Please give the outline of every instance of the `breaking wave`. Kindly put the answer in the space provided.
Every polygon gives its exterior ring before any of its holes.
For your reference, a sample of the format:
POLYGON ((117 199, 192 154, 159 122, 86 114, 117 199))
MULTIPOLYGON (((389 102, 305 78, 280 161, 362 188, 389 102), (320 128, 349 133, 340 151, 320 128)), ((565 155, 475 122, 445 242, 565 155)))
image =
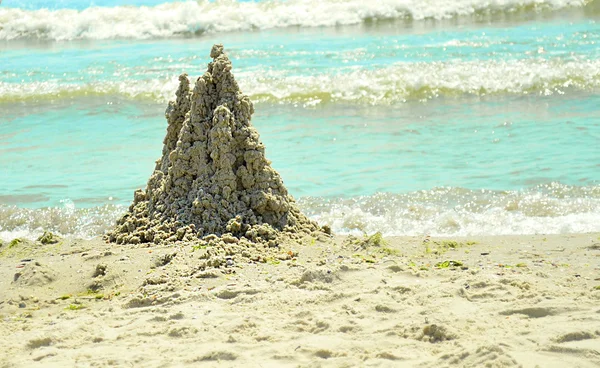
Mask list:
MULTIPOLYGON (((334 74, 321 74, 310 76, 292 76, 276 71, 266 73, 238 72, 240 88, 255 102, 312 104, 346 102, 376 105, 388 105, 409 100, 426 100, 438 97, 504 95, 542 95, 563 94, 573 90, 583 91, 599 89, 600 85, 600 60, 527 59, 529 60, 411 63, 401 63, 375 70, 360 68, 334 74)), ((174 98, 173 93, 177 87, 177 74, 159 78, 149 75, 147 79, 129 80, 125 83, 121 81, 99 81, 86 84, 53 81, 14 83, 0 82, 0 103, 4 102, 56 100, 90 96, 106 96, 115 95, 127 98, 151 100, 162 103, 174 98)))
POLYGON ((366 2, 361 0, 275 0, 255 2, 245 2, 230 0, 212 1, 203 0, 167 3, 155 6, 143 6, 91 7, 83 10, 67 9, 51 10, 47 9, 31 10, 0 7, 0 40, 31 39, 62 41, 82 39, 147 39, 196 36, 208 33, 257 30, 286 27, 313 27, 351 25, 401 19, 417 21, 427 19, 440 20, 466 16, 485 19, 496 14, 506 15, 555 10, 586 6, 594 0, 382 0, 366 2))
MULTIPOLYGON (((402 194, 381 193, 369 196, 350 198, 318 198, 312 197, 300 198, 298 202, 303 211, 321 224, 330 225, 335 232, 341 234, 356 234, 381 232, 387 235, 419 236, 423 235, 442 236, 469 236, 578 233, 600 232, 600 186, 581 187, 550 183, 523 190, 506 191, 472 190, 461 188, 437 188, 402 194)), ((66 236, 89 238, 101 235, 115 224, 116 219, 126 211, 126 207, 121 205, 107 205, 90 208, 76 208, 71 202, 62 207, 38 209, 21 208, 14 206, 0 205, 0 239, 9 240, 18 237, 34 239, 47 230, 66 236)))
POLYGON ((300 201, 305 212, 322 224, 328 224, 338 233, 355 235, 380 231, 386 235, 395 235, 418 236, 422 235, 443 236, 468 236, 578 233, 600 232, 600 186, 582 187, 569 186, 557 183, 549 183, 524 190, 511 191, 473 190, 461 188, 439 188, 404 194, 381 193, 376 195, 345 199, 340 198, 325 200, 318 198, 305 198, 300 201))
POLYGON ((117 218, 126 211, 126 207, 119 205, 106 205, 89 208, 76 208, 72 202, 65 200, 65 205, 60 207, 52 207, 36 209, 5 205, 0 204, 0 240, 11 240, 15 238, 27 238, 31 240, 36 239, 45 231, 50 231, 65 236, 71 236, 86 239, 102 235, 116 223, 117 218))

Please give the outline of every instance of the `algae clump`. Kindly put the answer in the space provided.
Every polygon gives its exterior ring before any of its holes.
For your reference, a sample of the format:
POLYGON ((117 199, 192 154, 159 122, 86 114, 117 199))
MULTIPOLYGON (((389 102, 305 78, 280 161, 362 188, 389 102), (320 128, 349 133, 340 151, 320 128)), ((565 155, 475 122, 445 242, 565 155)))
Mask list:
POLYGON ((11 241, 10 242, 8 246, 9 249, 14 247, 24 242, 23 241, 23 240, 19 238, 16 238, 11 241))
POLYGON ((158 161, 145 189, 135 191, 133 202, 124 216, 118 220, 115 228, 106 235, 107 240, 121 244, 160 243, 197 240, 213 234, 219 237, 225 235, 254 242, 272 242, 283 232, 295 236, 323 230, 301 213, 296 203, 285 187, 281 178, 265 157, 265 148, 251 122, 254 107, 248 96, 241 92, 232 72, 232 64, 221 45, 214 45, 210 54, 211 60, 205 73, 192 83, 186 74, 180 75, 175 101, 169 102, 165 115, 168 125, 161 157, 158 161))
POLYGON ((47 231, 44 231, 44 232, 41 236, 37 238, 37 241, 44 245, 53 244, 57 244, 60 240, 60 238, 51 232, 47 231))
POLYGON ((84 309, 86 308, 86 306, 82 304, 70 304, 64 309, 74 311, 84 309))
POLYGON ((371 247, 381 247, 387 245, 387 241, 383 237, 382 232, 377 232, 371 235, 364 234, 362 238, 357 238, 352 235, 348 237, 346 241, 348 244, 355 245, 357 249, 361 248, 365 249, 371 247))
POLYGON ((447 261, 440 262, 435 265, 436 268, 448 268, 463 267, 463 263, 458 261, 450 260, 445 260, 447 261))

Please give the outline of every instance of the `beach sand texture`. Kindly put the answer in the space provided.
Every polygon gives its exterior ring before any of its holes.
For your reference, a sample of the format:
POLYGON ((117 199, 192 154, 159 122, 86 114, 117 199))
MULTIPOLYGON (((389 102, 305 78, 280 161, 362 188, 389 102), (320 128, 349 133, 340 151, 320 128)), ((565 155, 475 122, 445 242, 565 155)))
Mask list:
POLYGON ((214 45, 207 73, 193 82, 182 74, 176 100, 167 109, 168 126, 162 153, 145 191, 136 191, 130 208, 105 237, 85 240, 46 233, 36 241, 24 238, 0 242, 0 367, 177 367, 181 366, 232 367, 600 367, 600 233, 440 237, 385 237, 379 232, 362 236, 338 235, 304 215, 265 156, 257 131, 249 125, 254 105, 239 90, 222 46, 214 45))
POLYGON ((3 244, 0 250, 0 287, 3 291, 0 306, 0 361, 2 367, 116 366, 347 367, 368 366, 391 367, 597 367, 600 363, 600 234, 480 237, 448 239, 324 237, 290 241, 268 252, 269 257, 242 264, 225 264, 216 268, 198 268, 208 249, 195 249, 194 243, 169 244, 149 248, 110 244, 101 241, 61 240, 53 245, 27 241, 17 244, 3 244))

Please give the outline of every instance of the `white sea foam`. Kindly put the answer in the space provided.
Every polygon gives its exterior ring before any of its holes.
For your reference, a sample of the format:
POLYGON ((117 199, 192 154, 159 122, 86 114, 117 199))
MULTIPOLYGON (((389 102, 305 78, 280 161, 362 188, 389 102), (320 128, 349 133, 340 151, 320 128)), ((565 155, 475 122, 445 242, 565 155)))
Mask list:
POLYGON ((399 63, 389 67, 373 70, 363 69, 337 74, 325 74, 314 76, 252 77, 239 79, 248 86, 245 90, 257 101, 290 101, 309 102, 348 101, 372 104, 390 104, 409 99, 429 99, 441 96, 520 94, 535 94, 548 95, 556 93, 562 94, 569 89, 585 90, 600 87, 600 60, 565 61, 558 59, 551 60, 541 59, 525 59, 527 60, 411 63, 399 63))
POLYGON ((587 233, 600 231, 600 187, 574 187, 553 183, 521 191, 475 191, 458 188, 443 188, 406 194, 385 194, 347 199, 334 199, 326 201, 319 199, 304 199, 300 201, 304 210, 320 223, 330 225, 336 233, 358 235, 380 231, 386 235, 396 235, 419 236, 423 235, 444 236, 505 235, 535 234, 587 233))
MULTIPOLYGON (((420 236, 424 235, 443 236, 550 234, 600 232, 600 186, 578 187, 552 183, 518 191, 503 191, 471 190, 460 188, 440 188, 402 194, 383 193, 350 199, 300 198, 298 202, 303 212, 322 224, 330 225, 336 233, 358 235, 380 231, 386 235, 420 236)), ((115 224, 116 219, 126 211, 126 206, 107 205, 91 208, 76 208, 67 206, 41 209, 25 209, 12 206, 0 205, 0 240, 8 241, 17 237, 34 239, 47 230, 63 235, 87 238, 101 235, 115 224)))
POLYGON ((115 224, 118 217, 126 211, 126 206, 108 205, 90 208, 77 208, 68 200, 63 206, 37 209, 29 208, 22 208, 0 204, 0 240, 8 241, 17 238, 25 238, 33 240, 40 236, 45 231, 50 231, 63 236, 71 236, 86 239, 101 235, 115 224))
POLYGON ((554 10, 570 7, 581 7, 594 0, 380 0, 374 1, 352 0, 276 0, 256 2, 239 2, 231 0, 213 1, 202 0, 168 3, 152 7, 92 7, 81 11, 68 9, 52 10, 45 9, 30 11, 20 9, 0 8, 0 40, 27 39, 64 40, 87 39, 111 39, 120 38, 143 39, 176 37, 218 32, 241 31, 297 26, 302 27, 312 27, 360 24, 364 22, 406 18, 415 20, 432 19, 445 19, 460 16, 480 15, 485 16, 495 13, 517 13, 523 11, 554 10))
MULTIPOLYGON (((600 60, 582 60, 542 59, 537 58, 524 60, 412 63, 401 63, 374 70, 361 68, 309 76, 291 76, 282 71, 263 73, 242 70, 236 74, 241 88, 256 102, 315 104, 334 102, 347 102, 377 105, 392 104, 406 100, 423 100, 444 96, 457 96, 514 95, 523 94, 540 95, 563 94, 573 90, 593 90, 600 87, 600 60)), ((119 81, 100 81, 83 84, 55 81, 14 83, 0 82, 0 102, 49 99, 56 100, 80 96, 117 95, 129 98, 147 98, 163 103, 173 98, 173 92, 177 86, 177 75, 159 78, 150 73, 148 79, 130 80, 126 84, 119 81)), ((192 70, 190 65, 186 70, 192 70)))

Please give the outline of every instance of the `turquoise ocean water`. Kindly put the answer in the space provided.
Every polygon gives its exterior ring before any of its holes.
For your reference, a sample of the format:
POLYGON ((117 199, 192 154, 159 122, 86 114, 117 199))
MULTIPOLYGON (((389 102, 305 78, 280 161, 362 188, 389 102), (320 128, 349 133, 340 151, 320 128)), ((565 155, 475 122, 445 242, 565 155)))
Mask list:
POLYGON ((205 70, 211 45, 224 42, 241 89, 255 102, 254 122, 267 148, 267 154, 306 213, 340 233, 381 232, 398 235, 452 235, 600 232, 600 0, 383 0, 379 1, 337 0, 202 1, 168 2, 162 0, 90 1, 3 0, 0 6, 0 239, 37 236, 45 229, 78 236, 97 236, 110 227, 132 199, 134 189, 144 187, 161 152, 166 126, 164 112, 168 99, 173 99, 179 73, 200 76, 205 70))

